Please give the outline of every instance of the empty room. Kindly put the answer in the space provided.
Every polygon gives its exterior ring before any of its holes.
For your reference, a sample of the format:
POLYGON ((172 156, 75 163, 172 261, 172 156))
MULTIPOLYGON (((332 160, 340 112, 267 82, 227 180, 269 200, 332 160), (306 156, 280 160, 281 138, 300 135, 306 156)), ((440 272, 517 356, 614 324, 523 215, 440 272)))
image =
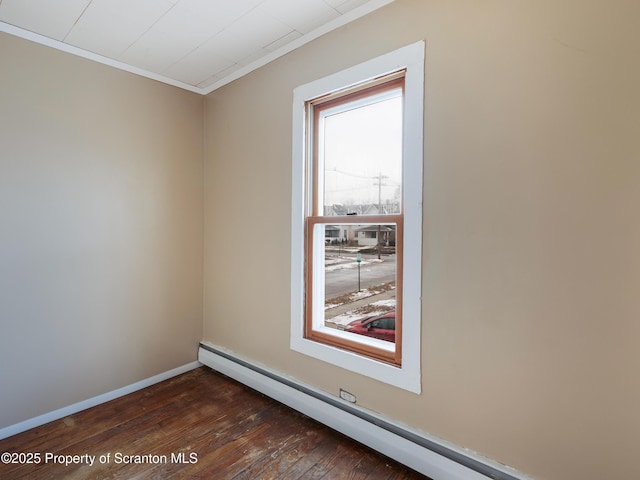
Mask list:
POLYGON ((640 2, 617 0, 0 0, 0 478, 288 478, 429 478, 435 480, 587 480, 640 478, 635 449, 640 443, 640 253, 640 2))

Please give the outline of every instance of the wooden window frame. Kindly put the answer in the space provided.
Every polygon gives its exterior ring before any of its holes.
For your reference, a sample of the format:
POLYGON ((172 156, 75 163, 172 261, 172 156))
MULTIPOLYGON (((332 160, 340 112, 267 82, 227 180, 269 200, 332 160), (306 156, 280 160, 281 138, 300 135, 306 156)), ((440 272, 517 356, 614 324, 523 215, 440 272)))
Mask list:
MULTIPOLYGON (((321 199, 321 190, 319 178, 323 173, 320 168, 319 148, 321 116, 323 112, 343 106, 345 112, 350 110, 349 105, 370 98, 375 102, 375 98, 386 93, 400 90, 400 94, 404 101, 404 86, 405 70, 401 69, 344 90, 310 100, 306 102, 306 113, 309 124, 307 143, 309 147, 307 194, 308 203, 306 207, 307 215, 305 219, 305 312, 304 335, 307 339, 345 350, 396 366, 402 366, 402 303, 403 227, 404 223, 403 202, 400 203, 400 212, 392 214, 335 216, 323 216, 324 205, 321 199), (366 341, 355 334, 338 335, 329 329, 314 329, 314 300, 317 290, 314 286, 314 268, 324 268, 324 264, 315 266, 314 261, 316 248, 324 247, 324 235, 318 236, 314 234, 317 225, 348 225, 370 225, 392 224, 396 226, 396 339, 393 350, 374 345, 383 341, 366 341)), ((324 305, 324 294, 322 300, 324 305)))

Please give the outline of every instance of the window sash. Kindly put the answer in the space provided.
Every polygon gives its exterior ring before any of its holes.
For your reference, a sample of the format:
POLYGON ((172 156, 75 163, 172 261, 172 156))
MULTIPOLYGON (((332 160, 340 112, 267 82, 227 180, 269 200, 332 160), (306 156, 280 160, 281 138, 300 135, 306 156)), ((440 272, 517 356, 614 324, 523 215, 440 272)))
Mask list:
POLYGON ((306 265, 305 284, 305 318, 304 335, 307 339, 334 346, 397 366, 401 366, 402 352, 402 306, 403 224, 403 215, 362 215, 343 217, 330 217, 326 216, 312 217, 307 217, 306 224, 306 242, 305 251, 306 265), (324 326, 324 314, 320 327, 318 316, 320 311, 324 310, 324 281, 319 289, 317 284, 323 276, 323 270, 320 275, 318 269, 324 269, 324 235, 319 235, 316 226, 327 225, 381 225, 384 224, 396 224, 396 339, 393 350, 379 341, 369 339, 353 333, 338 331, 324 326))
POLYGON ((354 91, 354 86, 346 92, 335 93, 307 102, 307 116, 311 124, 308 130, 311 136, 307 140, 311 148, 310 152, 311 176, 308 187, 310 195, 309 215, 318 217, 323 215, 323 201, 324 196, 321 178, 323 174, 321 168, 323 163, 320 159, 320 151, 319 142, 321 138, 322 118, 329 110, 339 109, 345 111, 351 110, 356 102, 362 101, 365 105, 371 102, 365 102, 366 99, 384 96, 384 94, 400 89, 403 99, 405 93, 404 89, 405 84, 404 79, 405 70, 401 70, 391 74, 385 75, 370 82, 354 91), (339 108, 344 105, 344 109, 339 108))

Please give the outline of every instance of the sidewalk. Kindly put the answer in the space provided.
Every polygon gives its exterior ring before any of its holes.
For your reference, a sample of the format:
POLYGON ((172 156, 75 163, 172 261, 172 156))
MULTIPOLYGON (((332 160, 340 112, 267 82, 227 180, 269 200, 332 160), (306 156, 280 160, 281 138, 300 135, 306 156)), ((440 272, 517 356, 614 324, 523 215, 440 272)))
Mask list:
POLYGON ((386 300, 394 299, 396 291, 393 289, 382 293, 370 296, 351 302, 347 303, 325 310, 325 324, 330 327, 341 328, 352 319, 348 317, 341 321, 331 321, 336 317, 347 314, 357 315, 356 312, 359 308, 367 306, 375 302, 386 300))

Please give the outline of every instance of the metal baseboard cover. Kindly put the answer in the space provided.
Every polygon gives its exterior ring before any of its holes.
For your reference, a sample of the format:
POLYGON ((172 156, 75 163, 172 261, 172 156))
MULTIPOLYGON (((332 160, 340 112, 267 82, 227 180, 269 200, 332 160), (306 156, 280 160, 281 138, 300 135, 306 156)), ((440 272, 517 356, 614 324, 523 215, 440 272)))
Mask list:
MULTIPOLYGON (((364 411, 343 402, 337 398, 312 389, 224 351, 202 342, 200 348, 258 374, 320 401, 378 427, 397 436, 467 468, 488 478, 498 480, 524 480, 529 477, 512 474, 434 441, 364 411)), ((510 468, 505 466, 505 470, 510 468)))

